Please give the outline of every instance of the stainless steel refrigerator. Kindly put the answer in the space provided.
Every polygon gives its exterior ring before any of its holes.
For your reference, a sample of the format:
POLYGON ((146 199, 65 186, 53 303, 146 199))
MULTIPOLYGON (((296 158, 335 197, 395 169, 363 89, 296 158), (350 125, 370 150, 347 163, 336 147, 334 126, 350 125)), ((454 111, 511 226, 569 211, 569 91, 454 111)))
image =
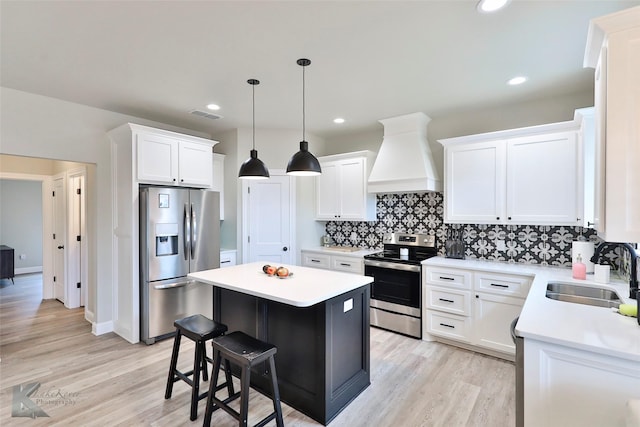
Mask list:
POLYGON ((157 340, 171 335, 176 330, 173 324, 176 319, 199 313, 213 319, 213 291, 212 286, 187 279, 187 273, 219 268, 220 252, 219 193, 206 190, 144 186, 140 189, 140 303, 140 330, 141 340, 148 344, 152 344, 157 340))

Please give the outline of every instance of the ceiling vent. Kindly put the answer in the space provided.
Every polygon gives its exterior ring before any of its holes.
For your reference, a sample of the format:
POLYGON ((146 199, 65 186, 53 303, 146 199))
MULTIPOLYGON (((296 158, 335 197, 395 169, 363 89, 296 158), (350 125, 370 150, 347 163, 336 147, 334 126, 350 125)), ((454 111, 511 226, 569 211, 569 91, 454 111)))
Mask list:
POLYGON ((205 118, 209 119, 214 120, 222 118, 222 116, 203 111, 199 110, 193 110, 189 112, 191 114, 205 118))

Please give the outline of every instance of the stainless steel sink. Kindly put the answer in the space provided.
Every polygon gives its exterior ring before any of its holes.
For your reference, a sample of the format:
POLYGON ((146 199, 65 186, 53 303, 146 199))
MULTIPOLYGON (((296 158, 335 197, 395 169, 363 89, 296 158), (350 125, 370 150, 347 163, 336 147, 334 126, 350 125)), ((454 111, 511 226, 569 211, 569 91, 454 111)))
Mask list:
POLYGON ((569 283, 549 282, 547 286, 546 297, 552 299, 560 301, 582 304, 603 307, 618 307, 622 302, 620 298, 616 292, 611 290, 597 287, 590 287, 569 283))

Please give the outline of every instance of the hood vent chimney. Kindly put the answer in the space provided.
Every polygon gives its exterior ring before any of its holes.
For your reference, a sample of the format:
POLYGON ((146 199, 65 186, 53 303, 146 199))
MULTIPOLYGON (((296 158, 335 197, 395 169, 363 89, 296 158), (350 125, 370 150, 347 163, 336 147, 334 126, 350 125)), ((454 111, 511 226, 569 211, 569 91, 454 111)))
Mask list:
POLYGON ((397 193, 442 191, 442 183, 438 174, 427 139, 427 124, 431 119, 423 113, 418 112, 406 115, 385 119, 379 121, 384 127, 384 135, 382 143, 368 180, 368 192, 373 193, 397 193))

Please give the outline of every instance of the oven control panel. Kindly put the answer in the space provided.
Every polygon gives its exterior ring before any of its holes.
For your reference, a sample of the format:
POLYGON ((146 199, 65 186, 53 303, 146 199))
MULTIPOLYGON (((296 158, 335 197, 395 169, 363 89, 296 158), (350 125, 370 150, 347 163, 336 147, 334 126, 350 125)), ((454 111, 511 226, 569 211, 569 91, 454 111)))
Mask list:
POLYGON ((435 235, 423 234, 394 233, 393 233, 388 233, 383 236, 383 244, 394 244, 401 245, 412 246, 435 247, 435 235))

